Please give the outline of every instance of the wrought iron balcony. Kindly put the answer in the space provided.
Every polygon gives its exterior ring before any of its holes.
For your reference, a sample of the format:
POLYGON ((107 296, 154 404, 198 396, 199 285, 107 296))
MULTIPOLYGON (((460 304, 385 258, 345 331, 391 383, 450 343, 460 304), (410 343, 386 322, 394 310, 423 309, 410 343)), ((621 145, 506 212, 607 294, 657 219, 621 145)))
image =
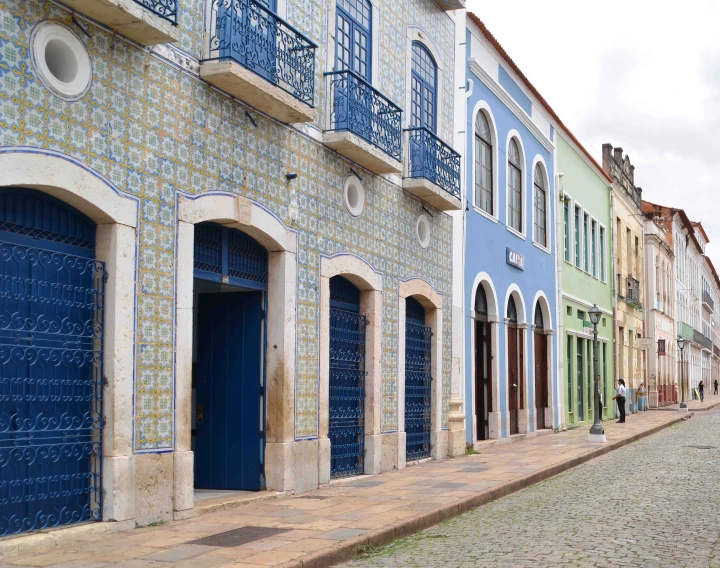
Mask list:
POLYGON ((699 345, 703 348, 708 350, 712 352, 712 341, 708 338, 703 335, 703 333, 697 330, 693 330, 693 341, 699 345))
POLYGON ((710 312, 714 312, 714 301, 711 296, 707 291, 703 290, 702 295, 702 301, 706 306, 710 312))
POLYGON ((678 330, 678 335, 684 338, 689 340, 693 340, 694 336, 694 329, 689 325, 683 322, 679 321, 677 322, 678 330))
POLYGON ((327 72, 330 104, 329 109, 329 127, 324 134, 324 143, 353 161, 375 173, 400 173, 402 168, 402 110, 357 74, 349 70, 327 72))
POLYGON ((457 210, 461 209, 460 174, 460 155, 425 127, 406 129, 408 148, 406 175, 402 185, 404 189, 441 210, 457 210))
POLYGON ((204 79, 267 114, 284 122, 306 122, 314 120, 316 113, 314 107, 314 81, 316 44, 264 6, 254 0, 212 0, 209 18, 209 47, 206 58, 201 62, 200 73, 204 79))
POLYGON ((179 40, 179 30, 177 23, 178 0, 133 0, 129 2, 125 0, 63 0, 63 3, 72 9, 109 27, 121 34, 143 45, 152 45, 175 42, 179 40))

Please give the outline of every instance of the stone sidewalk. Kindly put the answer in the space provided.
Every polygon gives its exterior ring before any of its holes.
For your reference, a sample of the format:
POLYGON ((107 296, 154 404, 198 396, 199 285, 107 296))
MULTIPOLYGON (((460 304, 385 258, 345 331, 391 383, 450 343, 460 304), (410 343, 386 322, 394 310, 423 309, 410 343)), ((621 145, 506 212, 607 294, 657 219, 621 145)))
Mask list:
MULTIPOLYGON (((711 395, 705 394, 704 401, 696 400, 688 400, 687 403, 688 411, 692 412, 697 411, 705 411, 710 410, 720 405, 720 395, 711 395)), ((648 409, 654 411, 672 411, 679 412, 679 404, 675 404, 658 408, 654 408, 648 409)))
POLYGON ((272 566, 303 568, 327 566, 350 559, 359 547, 382 544, 417 531, 538 482, 689 417, 687 413, 646 412, 629 416, 626 424, 604 423, 608 440, 606 444, 587 444, 588 427, 491 446, 477 454, 437 462, 433 461, 377 476, 362 476, 297 496, 255 502, 236 508, 207 514, 197 518, 110 534, 96 534, 83 539, 56 545, 50 549, 22 551, 25 536, 0 541, 0 566, 52 566, 56 568, 112 568, 223 567, 254 568, 272 566), (245 527, 263 527, 277 534, 235 546, 219 546, 217 542, 200 544, 193 541, 245 527))

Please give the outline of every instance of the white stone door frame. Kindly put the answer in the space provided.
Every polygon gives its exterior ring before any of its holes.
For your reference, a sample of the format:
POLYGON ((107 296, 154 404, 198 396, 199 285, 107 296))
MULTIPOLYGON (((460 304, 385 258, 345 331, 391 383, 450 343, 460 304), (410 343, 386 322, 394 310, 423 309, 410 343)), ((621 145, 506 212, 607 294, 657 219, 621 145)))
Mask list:
POLYGON ((431 456, 437 460, 447 456, 447 432, 443 433, 441 420, 442 412, 442 377, 443 297, 430 284, 419 278, 406 281, 399 281, 398 322, 398 335, 397 420, 398 446, 397 469, 406 468, 406 435, 404 422, 405 412, 405 366, 406 344, 406 299, 411 296, 421 303, 425 309, 426 323, 432 330, 431 359, 432 378, 431 389, 431 456))
POLYGON ((492 404, 493 411, 488 413, 489 439, 497 439, 501 437, 501 409, 499 393, 500 359, 498 355, 500 351, 500 336, 499 315, 496 290, 490 277, 487 273, 483 272, 477 275, 472 288, 470 316, 471 320, 470 331, 470 359, 471 379, 470 398, 466 403, 467 412, 471 412, 472 440, 478 442, 475 403, 475 362, 476 358, 475 349, 475 298, 479 286, 483 286, 488 305, 488 313, 487 320, 491 325, 491 350, 492 360, 491 364, 492 404))
POLYGON ((176 255, 176 384, 174 478, 174 511, 181 511, 193 508, 194 476, 194 456, 191 450, 192 348, 193 308, 194 225, 203 222, 213 222, 239 230, 252 237, 268 251, 268 312, 266 316, 266 424, 265 473, 267 490, 288 491, 294 489, 293 444, 294 440, 296 307, 297 235, 261 205, 236 194, 221 192, 208 192, 195 196, 178 196, 178 223, 176 255))
POLYGON ((380 472, 381 465, 382 439, 380 427, 382 367, 381 363, 382 345, 383 278, 381 273, 377 272, 364 260, 350 253, 342 253, 330 257, 322 256, 320 263, 320 352, 319 431, 319 450, 318 471, 320 484, 328 483, 330 479, 330 441, 328 436, 329 428, 329 359, 330 337, 330 279, 335 276, 343 276, 360 290, 360 313, 366 317, 366 357, 365 406, 365 474, 375 474, 380 472))
POLYGON ((138 222, 138 199, 122 193, 106 179, 80 162, 62 154, 35 148, 5 148, 0 151, 0 186, 29 188, 41 191, 66 203, 96 222, 96 259, 104 262, 107 278, 105 289, 103 357, 103 374, 107 381, 103 393, 103 455, 102 472, 103 494, 102 521, 123 521, 135 518, 133 435, 135 302, 135 280, 137 271, 136 234, 138 222))

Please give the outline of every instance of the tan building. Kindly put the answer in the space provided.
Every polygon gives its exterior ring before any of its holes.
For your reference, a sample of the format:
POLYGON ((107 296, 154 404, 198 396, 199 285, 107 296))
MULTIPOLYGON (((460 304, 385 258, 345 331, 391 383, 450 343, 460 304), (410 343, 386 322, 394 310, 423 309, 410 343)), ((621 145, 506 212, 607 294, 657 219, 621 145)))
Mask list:
POLYGON ((634 184, 634 169, 627 154, 623 157, 622 148, 615 148, 610 144, 603 144, 603 168, 613 180, 612 191, 612 208, 614 220, 613 233, 613 264, 615 271, 615 335, 614 349, 616 377, 624 379, 628 390, 626 408, 628 412, 636 412, 635 393, 645 379, 644 351, 639 347, 639 340, 645 337, 643 304, 644 300, 643 245, 644 218, 642 214, 642 190, 634 184))

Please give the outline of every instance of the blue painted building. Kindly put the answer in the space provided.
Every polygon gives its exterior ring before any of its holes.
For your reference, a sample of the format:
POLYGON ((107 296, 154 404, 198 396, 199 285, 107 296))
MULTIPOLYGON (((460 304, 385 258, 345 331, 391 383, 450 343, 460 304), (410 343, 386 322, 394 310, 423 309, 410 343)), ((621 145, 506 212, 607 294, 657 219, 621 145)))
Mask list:
POLYGON ((464 367, 467 439, 469 443, 531 433, 559 426, 559 414, 556 363, 557 280, 556 276, 555 203, 554 129, 552 112, 478 18, 468 13, 466 50, 467 54, 466 190, 467 204, 465 230, 464 287, 464 346, 465 350, 464 367))

